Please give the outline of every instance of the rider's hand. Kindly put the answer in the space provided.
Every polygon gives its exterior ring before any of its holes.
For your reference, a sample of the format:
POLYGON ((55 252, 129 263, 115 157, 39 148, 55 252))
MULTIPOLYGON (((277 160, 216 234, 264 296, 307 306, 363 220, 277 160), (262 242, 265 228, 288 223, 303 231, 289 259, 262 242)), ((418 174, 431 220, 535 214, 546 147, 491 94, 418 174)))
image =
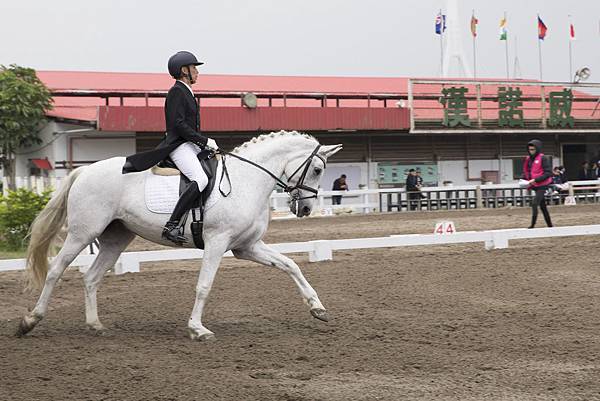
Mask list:
POLYGON ((216 150, 218 149, 218 146, 214 139, 210 138, 209 137, 206 146, 211 149, 216 150))

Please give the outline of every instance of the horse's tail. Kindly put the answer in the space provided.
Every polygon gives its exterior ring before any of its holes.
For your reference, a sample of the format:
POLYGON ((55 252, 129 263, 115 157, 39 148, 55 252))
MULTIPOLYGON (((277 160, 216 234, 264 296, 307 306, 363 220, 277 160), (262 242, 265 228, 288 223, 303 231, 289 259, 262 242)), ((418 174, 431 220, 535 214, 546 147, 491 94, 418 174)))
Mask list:
POLYGON ((67 207, 68 195, 71 188, 76 179, 81 173, 85 167, 79 167, 73 171, 64 179, 59 188, 53 195, 51 199, 45 207, 34 220, 32 224, 28 235, 30 240, 27 250, 26 263, 26 289, 30 290, 41 288, 45 281, 48 269, 48 256, 50 248, 65 222, 67 217, 67 207))

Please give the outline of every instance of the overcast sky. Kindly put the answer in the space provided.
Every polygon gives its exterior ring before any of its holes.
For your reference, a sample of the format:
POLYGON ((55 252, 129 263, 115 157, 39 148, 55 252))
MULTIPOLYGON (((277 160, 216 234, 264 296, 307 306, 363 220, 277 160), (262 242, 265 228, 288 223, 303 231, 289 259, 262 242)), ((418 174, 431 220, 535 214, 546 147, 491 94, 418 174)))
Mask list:
MULTIPOLYGON (((169 55, 180 49, 190 50, 206 63, 201 72, 223 74, 365 76, 438 76, 440 68, 439 37, 434 34, 434 18, 440 8, 446 8, 444 0, 206 0, 168 1, 150 0, 44 0, 16 1, 0 0, 0 64, 17 64, 45 70, 164 72, 169 55)), ((514 37, 518 36, 520 65, 523 78, 538 78, 538 58, 536 14, 540 13, 549 30, 543 46, 544 79, 562 81, 569 79, 568 46, 568 14, 572 15, 577 37, 574 47, 574 63, 576 67, 587 65, 592 69, 591 81, 600 82, 600 0, 514 0, 492 1, 459 0, 461 11, 460 29, 467 62, 472 65, 472 42, 468 25, 473 7, 479 20, 478 49, 478 76, 483 77, 505 77, 504 43, 498 40, 498 24, 503 13, 507 11, 511 70, 514 59, 514 37)))

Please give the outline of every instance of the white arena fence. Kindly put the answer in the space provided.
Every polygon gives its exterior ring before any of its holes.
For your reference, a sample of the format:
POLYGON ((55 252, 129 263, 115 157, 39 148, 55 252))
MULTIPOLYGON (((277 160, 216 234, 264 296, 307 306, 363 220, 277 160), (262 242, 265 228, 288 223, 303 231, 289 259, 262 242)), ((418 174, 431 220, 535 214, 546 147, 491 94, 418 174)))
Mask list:
MULTIPOLYGON (((302 242, 283 243, 271 245, 274 249, 284 254, 295 253, 308 253, 309 262, 332 260, 334 251, 344 250, 382 248, 469 243, 483 243, 486 250, 508 248, 510 240, 592 235, 600 235, 600 225, 582 225, 576 226, 530 229, 509 229, 482 231, 456 232, 452 234, 428 234, 394 235, 385 237, 325 240, 302 242)), ((170 261, 202 258, 204 251, 196 249, 175 249, 169 250, 130 252, 126 252, 121 255, 114 267, 114 273, 119 274, 140 272, 140 262, 170 261)), ((25 270, 25 259, 12 259, 10 260, 0 260, 0 271, 25 270)), ((91 265, 96 256, 91 254, 80 254, 70 266, 78 267, 83 272, 91 265)), ((231 252, 226 252, 225 257, 233 256, 231 252)))
MULTIPOLYGON (((426 187, 419 193, 414 194, 413 200, 404 188, 363 189, 347 191, 319 191, 317 202, 318 206, 315 210, 315 215, 328 215, 346 213, 359 213, 405 211, 436 210, 452 210, 478 208, 492 208, 510 206, 520 207, 529 206, 532 198, 532 193, 514 183, 509 184, 497 184, 426 187), (342 196, 342 201, 340 205, 332 205, 332 196, 342 196)), ((546 197, 551 204, 600 203, 600 180, 570 181, 568 190, 555 193, 546 197)), ((32 177, 16 177, 17 187, 32 189, 39 193, 47 189, 57 188, 60 184, 60 179, 53 177, 32 177)), ((270 199, 270 204, 276 218, 293 218, 289 211, 289 198, 287 194, 274 191, 270 199)), ((7 186, 4 178, 2 191, 6 194, 7 186)))

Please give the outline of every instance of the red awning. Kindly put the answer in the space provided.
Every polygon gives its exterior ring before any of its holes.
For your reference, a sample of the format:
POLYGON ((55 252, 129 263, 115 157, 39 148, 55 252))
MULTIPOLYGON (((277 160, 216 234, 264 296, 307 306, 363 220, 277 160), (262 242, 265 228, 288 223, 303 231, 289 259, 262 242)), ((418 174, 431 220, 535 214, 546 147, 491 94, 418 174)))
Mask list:
POLYGON ((31 159, 31 161, 37 168, 45 170, 52 170, 53 168, 48 159, 31 159))

